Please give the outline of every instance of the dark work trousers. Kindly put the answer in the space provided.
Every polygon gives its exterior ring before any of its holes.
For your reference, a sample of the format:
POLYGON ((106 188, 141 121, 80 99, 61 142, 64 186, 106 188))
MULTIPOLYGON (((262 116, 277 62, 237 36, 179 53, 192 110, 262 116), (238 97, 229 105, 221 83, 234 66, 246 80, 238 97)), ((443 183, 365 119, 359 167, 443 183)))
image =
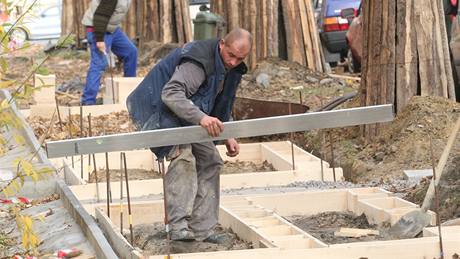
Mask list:
POLYGON ((196 240, 203 240, 213 233, 213 230, 218 221, 220 188, 220 171, 223 165, 223 162, 218 151, 212 142, 206 143, 198 143, 175 146, 168 155, 166 159, 171 160, 165 177, 166 185, 168 217, 171 231, 177 231, 183 229, 189 229, 194 232, 196 240))

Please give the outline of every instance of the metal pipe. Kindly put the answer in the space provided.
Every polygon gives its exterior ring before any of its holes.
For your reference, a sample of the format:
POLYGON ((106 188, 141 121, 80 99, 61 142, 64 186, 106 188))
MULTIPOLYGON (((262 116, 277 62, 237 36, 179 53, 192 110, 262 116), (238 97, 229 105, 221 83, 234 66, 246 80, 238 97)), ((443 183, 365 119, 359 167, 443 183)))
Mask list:
MULTIPOLYGON (((440 259, 444 259, 444 254, 442 237, 442 233, 440 220, 439 209, 439 198, 438 187, 440 186, 435 185, 434 188, 435 207, 436 217, 436 223, 438 226, 438 231, 440 246, 440 259)), ((436 164, 434 156, 432 140, 431 134, 430 136, 430 146, 431 160, 433 172, 433 180, 431 181, 436 181, 436 164)))
POLYGON ((167 256, 166 258, 170 259, 170 245, 171 239, 170 234, 169 223, 167 205, 167 201, 166 184, 165 175, 164 158, 159 158, 161 159, 157 159, 160 173, 161 173, 162 177, 163 184, 164 208, 164 220, 165 228, 167 236, 166 244, 167 248, 167 256))
POLYGON ((126 155, 123 151, 122 155, 123 154, 124 169, 126 186, 126 192, 128 204, 128 219, 130 231, 130 237, 131 245, 133 245, 133 234, 132 217, 131 206, 129 188, 128 176, 126 159, 126 155))

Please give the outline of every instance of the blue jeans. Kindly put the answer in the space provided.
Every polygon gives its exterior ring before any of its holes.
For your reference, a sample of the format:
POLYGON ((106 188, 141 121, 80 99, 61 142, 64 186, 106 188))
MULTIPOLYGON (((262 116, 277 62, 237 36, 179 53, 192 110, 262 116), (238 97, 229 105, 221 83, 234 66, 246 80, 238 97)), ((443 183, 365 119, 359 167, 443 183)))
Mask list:
MULTIPOLYGON (((93 32, 87 32, 87 39, 90 46, 90 56, 91 54, 90 66, 87 75, 85 88, 81 99, 82 105, 91 105, 95 104, 98 91, 100 87, 100 82, 102 75, 108 66, 107 53, 101 53, 97 48, 93 32)), ((123 32, 119 27, 112 33, 106 32, 104 35, 104 40, 107 50, 111 50, 115 55, 123 60, 124 68, 124 77, 136 77, 137 61, 137 50, 135 46, 123 32)))

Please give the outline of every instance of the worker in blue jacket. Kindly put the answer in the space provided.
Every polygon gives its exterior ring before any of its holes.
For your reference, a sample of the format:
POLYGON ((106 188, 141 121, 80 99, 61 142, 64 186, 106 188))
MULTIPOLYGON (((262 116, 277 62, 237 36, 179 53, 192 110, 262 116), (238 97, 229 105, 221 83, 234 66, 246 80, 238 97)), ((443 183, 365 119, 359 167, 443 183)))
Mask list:
POLYGON ((100 82, 102 75, 108 66, 108 50, 110 50, 123 61, 124 67, 124 77, 135 77, 137 66, 137 49, 120 27, 124 17, 128 12, 131 0, 92 0, 90 6, 84 15, 82 22, 86 29, 88 43, 89 43, 91 59, 89 68, 86 79, 86 83, 81 100, 82 105, 92 105, 96 104, 96 97, 100 86, 100 82))

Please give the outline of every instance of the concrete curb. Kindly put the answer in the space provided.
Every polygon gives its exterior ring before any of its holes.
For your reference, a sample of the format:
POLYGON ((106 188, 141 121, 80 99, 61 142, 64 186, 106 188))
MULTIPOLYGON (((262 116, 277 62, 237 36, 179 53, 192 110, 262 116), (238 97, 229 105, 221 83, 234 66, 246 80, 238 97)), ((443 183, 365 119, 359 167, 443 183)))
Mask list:
POLYGON ((58 193, 65 207, 81 228, 83 232, 93 246, 96 253, 96 258, 108 258, 106 259, 118 258, 99 227, 94 220, 86 211, 81 205, 79 201, 68 187, 62 180, 58 180, 56 186, 56 193, 58 193))

